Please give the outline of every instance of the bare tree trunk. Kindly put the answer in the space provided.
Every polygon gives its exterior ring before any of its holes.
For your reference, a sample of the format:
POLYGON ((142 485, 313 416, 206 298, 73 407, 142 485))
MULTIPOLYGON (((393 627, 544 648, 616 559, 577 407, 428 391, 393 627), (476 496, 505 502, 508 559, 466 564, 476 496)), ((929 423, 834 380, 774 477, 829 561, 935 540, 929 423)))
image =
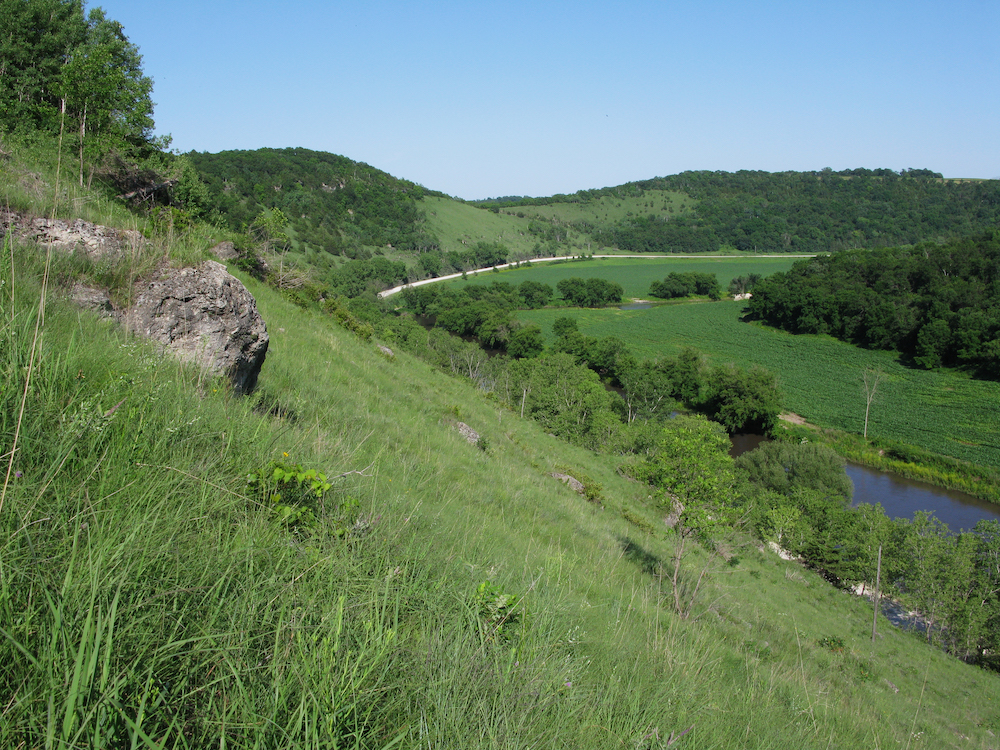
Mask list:
POLYGON ((875 399, 878 387, 885 378, 885 373, 879 368, 864 368, 862 375, 863 382, 862 387, 866 400, 866 405, 863 436, 867 439, 867 433, 869 418, 870 407, 875 399))

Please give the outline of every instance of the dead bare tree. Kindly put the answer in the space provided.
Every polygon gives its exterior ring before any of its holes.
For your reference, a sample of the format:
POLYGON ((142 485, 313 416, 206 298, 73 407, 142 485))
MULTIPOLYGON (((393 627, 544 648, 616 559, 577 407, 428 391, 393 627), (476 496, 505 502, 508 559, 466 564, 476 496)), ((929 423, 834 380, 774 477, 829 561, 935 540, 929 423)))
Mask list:
POLYGON ((867 438, 870 408, 876 397, 880 384, 885 380, 886 376, 881 367, 865 367, 862 372, 862 389, 866 402, 863 437, 867 438))

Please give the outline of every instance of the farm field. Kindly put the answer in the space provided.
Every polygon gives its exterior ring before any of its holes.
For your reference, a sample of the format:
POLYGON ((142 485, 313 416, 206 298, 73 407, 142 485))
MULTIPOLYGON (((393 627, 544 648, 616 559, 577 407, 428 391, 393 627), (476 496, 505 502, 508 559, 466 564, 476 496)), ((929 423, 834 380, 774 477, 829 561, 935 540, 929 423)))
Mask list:
POLYGON ((1000 466, 1000 383, 970 379, 961 374, 908 369, 891 353, 864 350, 826 336, 794 335, 741 321, 742 303, 724 301, 656 306, 645 310, 589 310, 552 308, 518 313, 522 322, 539 324, 550 343, 553 339, 552 324, 556 317, 569 315, 577 319, 580 332, 590 336, 616 336, 624 340, 638 357, 672 356, 683 347, 692 346, 703 352, 712 364, 732 362, 745 367, 758 364, 776 374, 785 397, 785 407, 815 424, 861 434, 865 409, 860 380, 864 367, 881 365, 888 377, 871 409, 869 436, 891 438, 981 465, 1000 466))
POLYGON ((617 282, 624 287, 626 298, 648 298, 650 284, 656 280, 662 280, 668 273, 697 271, 716 274, 723 289, 727 288, 733 278, 751 273, 766 276, 776 272, 789 270, 798 258, 764 258, 746 255, 691 258, 613 258, 536 264, 530 268, 511 269, 497 273, 484 272, 467 279, 444 283, 463 284, 489 284, 495 281, 502 281, 516 285, 527 279, 551 285, 553 289, 560 280, 573 277, 587 278, 598 277, 617 282))

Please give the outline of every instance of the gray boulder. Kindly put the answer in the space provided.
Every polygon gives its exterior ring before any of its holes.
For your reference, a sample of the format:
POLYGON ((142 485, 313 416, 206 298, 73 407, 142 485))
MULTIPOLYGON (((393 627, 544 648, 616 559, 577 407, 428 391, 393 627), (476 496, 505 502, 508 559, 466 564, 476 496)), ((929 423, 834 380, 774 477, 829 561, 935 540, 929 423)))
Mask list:
POLYGON ((125 314, 123 321, 129 330, 158 342, 181 360, 196 363, 210 373, 227 376, 237 393, 245 394, 253 391, 266 354, 269 340, 265 324, 257 310, 255 300, 241 282, 226 271, 224 266, 214 261, 206 261, 194 268, 167 269, 160 278, 149 283, 139 293, 135 302, 125 314))
POLYGON ((145 248, 147 241, 138 231, 118 229, 95 224, 81 219, 65 220, 31 216, 11 211, 0 211, 0 231, 12 233, 21 239, 42 244, 51 244, 56 248, 71 253, 82 252, 95 261, 106 259, 115 260, 132 255, 145 248))

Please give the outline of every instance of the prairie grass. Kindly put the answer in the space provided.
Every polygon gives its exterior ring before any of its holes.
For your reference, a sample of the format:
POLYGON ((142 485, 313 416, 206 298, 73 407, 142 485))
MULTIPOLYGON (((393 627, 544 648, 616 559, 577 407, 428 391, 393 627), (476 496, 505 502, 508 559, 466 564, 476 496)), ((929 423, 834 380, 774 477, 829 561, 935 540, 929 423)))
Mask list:
MULTIPOLYGON (((273 291, 247 278, 273 338, 256 394, 242 399, 197 369, 180 365, 115 327, 50 295, 35 341, 42 261, 36 248, 5 245, 0 260, 0 464, 6 474, 0 526, 0 747, 459 748, 666 748, 991 747, 1000 724, 997 676, 959 662, 880 622, 882 638, 872 645, 867 605, 734 535, 729 563, 714 558, 708 583, 688 620, 675 617, 666 570, 677 550, 645 488, 618 475, 615 459, 563 444, 461 382, 399 352, 392 360, 319 315, 300 310, 273 291), (264 475, 275 461, 319 469, 333 479, 315 525, 286 526, 248 475, 264 475), (559 468, 586 474, 603 486, 603 510, 548 475, 559 468), (487 437, 488 451, 469 445, 453 426, 459 418, 487 437), (823 642, 843 642, 843 651, 831 652, 823 642), (623 510, 647 523, 628 523, 623 510)), ((711 553, 698 547, 683 561, 685 577, 701 569, 711 553)), ((73 275, 68 267, 52 276, 57 287, 73 275)))

